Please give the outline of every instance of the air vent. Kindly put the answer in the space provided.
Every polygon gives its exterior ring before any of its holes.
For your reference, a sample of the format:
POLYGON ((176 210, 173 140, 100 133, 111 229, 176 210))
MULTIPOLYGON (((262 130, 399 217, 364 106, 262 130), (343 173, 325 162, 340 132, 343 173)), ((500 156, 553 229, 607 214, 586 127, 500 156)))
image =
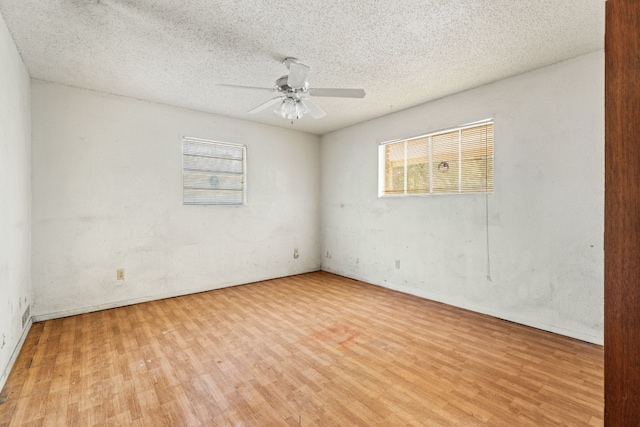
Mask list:
POLYGON ((22 328, 23 330, 28 321, 30 317, 30 306, 28 305, 25 310, 22 316, 22 328))

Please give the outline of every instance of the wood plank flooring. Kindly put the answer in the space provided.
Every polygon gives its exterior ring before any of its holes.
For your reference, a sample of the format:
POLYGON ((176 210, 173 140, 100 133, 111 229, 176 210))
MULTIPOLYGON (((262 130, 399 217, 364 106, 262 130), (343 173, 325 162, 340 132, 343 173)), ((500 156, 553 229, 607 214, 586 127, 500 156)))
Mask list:
POLYGON ((0 426, 95 426, 99 425, 182 426, 596 426, 603 425, 603 348, 323 272, 318 272, 76 316, 34 324, 0 397, 0 426))

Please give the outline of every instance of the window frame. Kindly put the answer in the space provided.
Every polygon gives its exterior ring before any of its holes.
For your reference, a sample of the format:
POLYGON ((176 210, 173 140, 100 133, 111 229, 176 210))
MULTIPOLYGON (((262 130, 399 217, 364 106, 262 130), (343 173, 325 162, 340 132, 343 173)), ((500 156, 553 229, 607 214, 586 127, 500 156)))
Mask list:
POLYGON ((244 144, 222 141, 183 136, 181 142, 182 158, 182 187, 183 191, 182 198, 182 202, 184 206, 243 206, 247 205, 247 146, 244 144), (198 188, 187 187, 185 181, 185 172, 193 172, 205 174, 215 174, 231 176, 234 175, 239 175, 241 179, 241 190, 242 194, 241 201, 236 203, 227 203, 214 200, 194 201, 185 200, 186 190, 198 188), (185 146, 188 142, 202 144, 209 144, 221 147, 230 147, 234 149, 240 149, 242 153, 241 166, 242 171, 240 174, 221 170, 211 170, 195 168, 189 168, 185 167, 185 157, 188 156, 198 157, 195 155, 185 153, 185 146))
POLYGON ((494 118, 490 118, 454 127, 418 135, 390 140, 379 143, 378 148, 378 198, 397 197, 417 197, 444 195, 473 194, 493 194, 495 181, 494 173, 495 159, 495 138, 494 118), (433 177, 435 173, 433 162, 433 149, 432 138, 441 135, 456 132, 458 132, 458 162, 462 163, 462 132, 463 130, 487 125, 492 125, 492 140, 491 155, 486 158, 491 160, 491 184, 486 191, 465 191, 462 178, 463 174, 463 167, 458 167, 458 191, 433 191, 433 177), (389 193, 386 189, 386 146, 404 142, 404 171, 408 170, 407 142, 426 138, 429 140, 428 148, 429 190, 424 192, 413 191, 408 188, 408 173, 404 173, 404 184, 402 192, 394 193, 389 193))

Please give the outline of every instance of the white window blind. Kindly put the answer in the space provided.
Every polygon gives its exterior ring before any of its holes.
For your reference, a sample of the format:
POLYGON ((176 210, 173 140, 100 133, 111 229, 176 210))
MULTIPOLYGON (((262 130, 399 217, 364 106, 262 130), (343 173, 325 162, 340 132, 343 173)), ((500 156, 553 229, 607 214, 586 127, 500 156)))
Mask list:
POLYGON ((183 138, 183 203, 189 205, 243 205, 246 201, 246 182, 245 178, 246 166, 246 147, 242 145, 189 138, 183 138))
POLYGON ((488 121, 480 124, 474 124, 408 139, 382 144, 380 148, 380 175, 379 180, 380 196, 395 195, 469 193, 484 192, 493 192, 494 155, 493 148, 493 122, 488 121))

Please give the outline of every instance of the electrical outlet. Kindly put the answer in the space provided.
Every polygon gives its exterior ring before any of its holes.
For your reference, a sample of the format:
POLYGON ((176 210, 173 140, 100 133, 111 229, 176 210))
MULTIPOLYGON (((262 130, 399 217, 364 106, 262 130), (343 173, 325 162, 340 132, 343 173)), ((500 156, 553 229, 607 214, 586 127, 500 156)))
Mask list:
POLYGON ((396 269, 400 269, 400 260, 395 260, 395 267, 396 269))
POLYGON ((125 280, 125 270, 123 269, 118 269, 117 272, 117 280, 125 280))

